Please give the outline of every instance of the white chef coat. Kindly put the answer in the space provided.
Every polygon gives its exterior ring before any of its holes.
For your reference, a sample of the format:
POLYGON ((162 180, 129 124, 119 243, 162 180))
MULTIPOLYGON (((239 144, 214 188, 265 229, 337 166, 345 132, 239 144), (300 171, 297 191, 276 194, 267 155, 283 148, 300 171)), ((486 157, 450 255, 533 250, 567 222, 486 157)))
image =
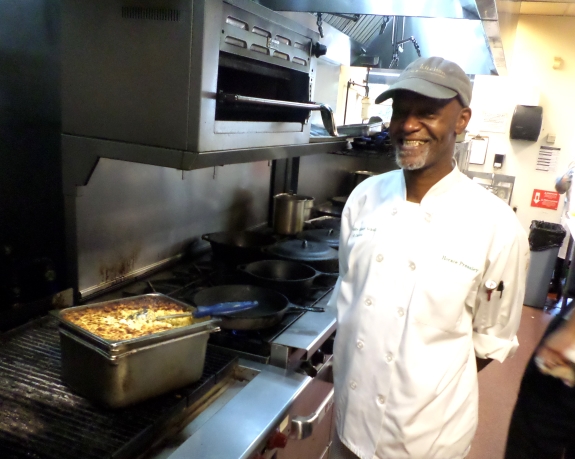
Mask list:
POLYGON ((432 187, 419 204, 407 202, 403 171, 399 170, 369 178, 354 189, 343 211, 340 246, 340 275, 329 304, 337 307, 338 326, 334 350, 335 402, 338 435, 346 446, 361 459, 454 459, 466 456, 476 429, 478 402, 475 356, 502 361, 518 347, 516 335, 521 315, 529 253, 527 237, 512 210, 501 200, 470 180, 456 168, 432 187), (487 280, 504 281, 504 292, 493 292, 489 302, 484 284, 487 280))

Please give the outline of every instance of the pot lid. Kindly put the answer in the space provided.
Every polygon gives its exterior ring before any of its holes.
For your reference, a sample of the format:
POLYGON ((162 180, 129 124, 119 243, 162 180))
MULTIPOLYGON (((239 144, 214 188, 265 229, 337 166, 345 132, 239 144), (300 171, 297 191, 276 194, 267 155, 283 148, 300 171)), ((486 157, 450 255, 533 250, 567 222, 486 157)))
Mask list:
POLYGON ((338 258, 338 252, 327 244, 326 243, 311 241, 304 239, 294 239, 281 242, 267 248, 266 250, 275 255, 286 258, 307 261, 334 259, 338 258))
POLYGON ((341 226, 341 218, 337 217, 327 216, 322 216, 315 219, 310 220, 310 225, 314 228, 329 229, 333 228, 339 230, 341 226))
POLYGON ((327 244, 331 247, 335 248, 339 247, 340 231, 336 229, 310 229, 298 233, 297 238, 317 242, 322 242, 327 244))

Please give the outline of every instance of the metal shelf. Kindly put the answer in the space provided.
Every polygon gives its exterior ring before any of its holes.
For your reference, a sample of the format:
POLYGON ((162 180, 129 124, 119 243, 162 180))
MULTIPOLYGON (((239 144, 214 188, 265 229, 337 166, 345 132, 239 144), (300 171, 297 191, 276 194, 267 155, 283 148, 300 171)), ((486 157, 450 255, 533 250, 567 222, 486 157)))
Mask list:
POLYGON ((345 140, 281 146, 277 146, 232 150, 203 152, 194 152, 177 150, 145 145, 63 134, 62 138, 63 170, 64 189, 66 194, 74 194, 75 187, 86 185, 100 158, 105 158, 153 165, 187 171, 217 166, 258 161, 297 157, 344 150, 347 144, 345 140))

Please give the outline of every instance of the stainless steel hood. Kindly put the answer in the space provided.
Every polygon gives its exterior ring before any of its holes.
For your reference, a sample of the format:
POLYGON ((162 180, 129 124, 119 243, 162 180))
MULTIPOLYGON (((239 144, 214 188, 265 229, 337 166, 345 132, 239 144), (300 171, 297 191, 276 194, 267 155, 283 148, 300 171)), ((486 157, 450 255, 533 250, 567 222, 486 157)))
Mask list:
MULTIPOLYGON (((312 13, 322 13, 322 20, 349 36, 352 40, 361 44, 360 49, 352 49, 351 65, 358 65, 360 54, 379 56, 379 68, 390 68, 394 51, 392 34, 396 42, 413 36, 421 51, 421 56, 439 55, 456 62, 469 74, 507 75, 507 66, 512 57, 512 51, 519 14, 520 2, 509 0, 423 0, 406 2, 401 0, 254 0, 275 11, 296 11, 312 13), (396 17, 394 29, 392 19, 383 27, 384 21, 396 17)), ((409 41, 401 47, 395 68, 403 69, 417 57, 416 47, 409 41)))

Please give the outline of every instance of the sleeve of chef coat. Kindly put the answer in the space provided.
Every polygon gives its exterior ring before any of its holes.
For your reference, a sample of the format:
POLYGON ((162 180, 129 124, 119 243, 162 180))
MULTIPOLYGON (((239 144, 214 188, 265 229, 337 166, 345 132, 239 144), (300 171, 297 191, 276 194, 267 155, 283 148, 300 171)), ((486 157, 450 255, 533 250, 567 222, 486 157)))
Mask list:
POLYGON ((336 301, 339 294, 342 278, 348 272, 348 253, 347 242, 352 228, 349 207, 346 205, 342 213, 341 222, 339 248, 339 275, 331 297, 327 304, 328 307, 336 308, 336 301))
POLYGON ((475 308, 473 316, 473 339, 476 357, 487 359, 494 359, 501 362, 508 356, 512 356, 518 346, 516 334, 519 326, 524 298, 526 278, 530 254, 527 237, 517 221, 515 236, 499 244, 495 244, 488 258, 487 266, 475 299, 475 308), (493 280, 498 284, 502 279, 504 283, 503 293, 494 290, 491 295, 491 300, 487 302, 487 294, 484 283, 489 280, 493 280))

